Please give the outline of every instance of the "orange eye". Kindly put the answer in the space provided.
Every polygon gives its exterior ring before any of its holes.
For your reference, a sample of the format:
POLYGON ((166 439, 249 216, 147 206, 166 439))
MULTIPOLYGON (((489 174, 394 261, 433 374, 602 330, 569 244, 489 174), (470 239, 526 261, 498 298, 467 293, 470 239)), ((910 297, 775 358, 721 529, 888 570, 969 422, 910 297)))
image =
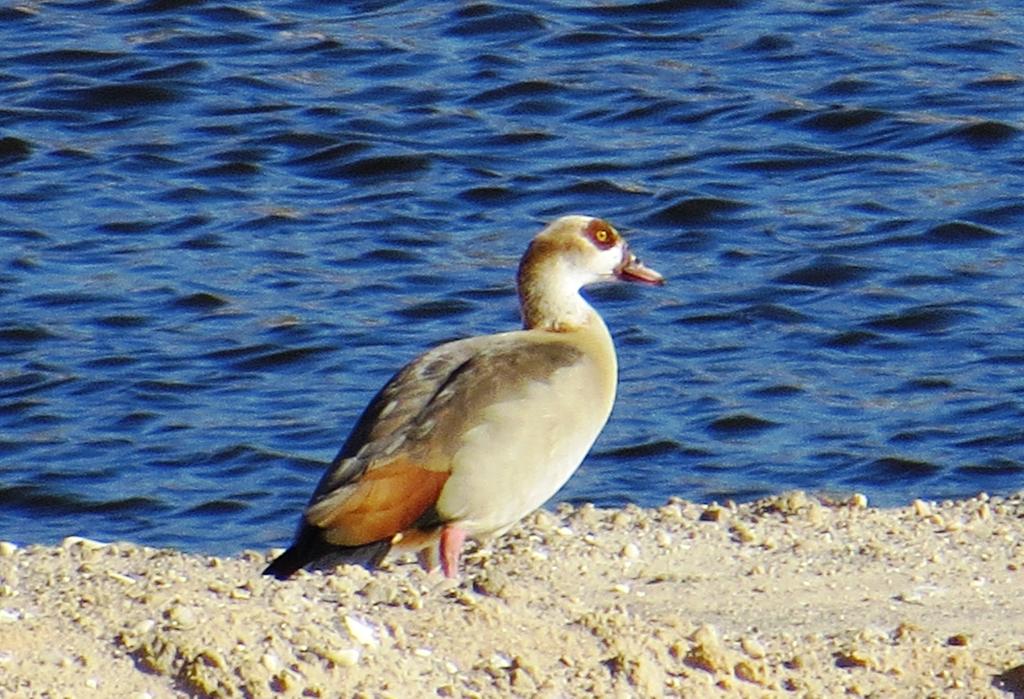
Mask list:
POLYGON ((596 219, 588 226, 586 231, 592 242, 598 247, 602 249, 607 249, 615 245, 617 241, 617 236, 615 232, 606 222, 596 219))

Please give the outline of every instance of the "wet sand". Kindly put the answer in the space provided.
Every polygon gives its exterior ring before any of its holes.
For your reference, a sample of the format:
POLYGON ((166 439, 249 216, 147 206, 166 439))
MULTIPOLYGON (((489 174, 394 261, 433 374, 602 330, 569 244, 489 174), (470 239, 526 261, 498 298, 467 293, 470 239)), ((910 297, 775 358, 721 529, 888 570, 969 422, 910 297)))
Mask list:
POLYGON ((283 583, 259 575, 271 552, 244 552, 234 558, 213 558, 122 543, 103 544, 73 537, 56 547, 0 545, 0 696, 5 697, 437 697, 768 697, 1024 697, 1024 495, 877 509, 858 496, 837 502, 791 493, 741 506, 700 505, 674 499, 661 508, 606 510, 586 506, 539 512, 489 547, 469 549, 461 582, 453 584, 400 558, 374 574, 346 565, 329 574, 303 573, 283 583))

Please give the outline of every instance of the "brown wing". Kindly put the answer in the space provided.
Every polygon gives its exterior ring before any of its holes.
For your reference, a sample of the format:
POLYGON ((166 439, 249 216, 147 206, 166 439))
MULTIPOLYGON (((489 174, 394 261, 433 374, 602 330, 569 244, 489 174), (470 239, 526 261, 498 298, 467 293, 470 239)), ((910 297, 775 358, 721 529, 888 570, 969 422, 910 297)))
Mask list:
POLYGON ((542 380, 561 367, 578 360, 580 351, 567 343, 530 340, 523 332, 451 342, 424 354, 397 373, 372 400, 315 491, 305 515, 308 523, 323 530, 326 541, 341 546, 357 546, 391 537, 411 527, 428 527, 439 523, 433 509, 449 475, 455 445, 484 407, 522 389, 527 382, 542 380))

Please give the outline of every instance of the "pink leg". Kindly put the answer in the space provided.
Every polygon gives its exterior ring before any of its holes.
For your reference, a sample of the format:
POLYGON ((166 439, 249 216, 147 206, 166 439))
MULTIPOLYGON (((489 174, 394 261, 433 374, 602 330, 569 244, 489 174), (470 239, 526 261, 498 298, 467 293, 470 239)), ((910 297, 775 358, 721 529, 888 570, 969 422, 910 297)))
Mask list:
POLYGON ((455 526, 447 525, 442 529, 440 537, 440 549, 441 567, 446 578, 457 578, 459 574, 459 556, 466 537, 466 531, 455 526))

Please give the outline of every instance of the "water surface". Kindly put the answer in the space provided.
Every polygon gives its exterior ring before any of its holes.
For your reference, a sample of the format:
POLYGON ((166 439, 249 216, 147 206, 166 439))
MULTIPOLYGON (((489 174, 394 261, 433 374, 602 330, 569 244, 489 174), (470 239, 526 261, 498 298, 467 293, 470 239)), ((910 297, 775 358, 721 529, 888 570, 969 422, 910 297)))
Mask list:
POLYGON ((97 0, 14 5, 0 15, 0 539, 50 543, 70 533, 217 553, 284 544, 313 485, 368 399, 398 366, 438 341, 516 327, 513 269, 530 236, 561 213, 599 214, 615 223, 647 261, 671 279, 666 288, 604 287, 591 294, 617 338, 621 369, 619 403, 592 455, 558 498, 603 504, 659 504, 672 494, 698 500, 747 499, 787 489, 866 494, 875 504, 1017 490, 1024 480, 1024 276, 1020 272, 1024 215, 1022 21, 1017 3, 680 1, 412 3, 219 2, 97 0))

